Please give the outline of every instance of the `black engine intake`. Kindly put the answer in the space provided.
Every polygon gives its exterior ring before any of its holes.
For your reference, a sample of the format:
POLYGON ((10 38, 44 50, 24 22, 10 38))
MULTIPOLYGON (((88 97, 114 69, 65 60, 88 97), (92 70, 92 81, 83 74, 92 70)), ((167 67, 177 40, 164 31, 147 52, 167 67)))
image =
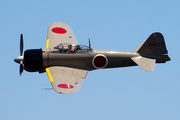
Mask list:
POLYGON ((43 63, 42 58, 42 49, 29 49, 31 50, 26 50, 24 53, 24 69, 27 71, 32 72, 41 71, 42 69, 42 64, 43 66, 42 61, 43 63))

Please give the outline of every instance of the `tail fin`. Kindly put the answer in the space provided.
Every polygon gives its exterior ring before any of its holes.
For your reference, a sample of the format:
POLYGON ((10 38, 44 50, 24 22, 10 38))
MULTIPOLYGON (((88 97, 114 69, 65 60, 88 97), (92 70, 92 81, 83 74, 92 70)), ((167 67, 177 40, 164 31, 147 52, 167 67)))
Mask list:
POLYGON ((147 71, 153 71, 155 68, 155 63, 165 63, 165 62, 170 60, 169 56, 165 54, 169 53, 168 52, 166 48, 166 46, 163 35, 161 33, 157 32, 154 33, 153 32, 145 42, 143 45, 139 45, 135 50, 134 52, 136 52, 140 54, 140 56, 131 58, 133 61, 143 69, 147 71))
POLYGON ((140 54, 151 55, 156 55, 154 56, 159 55, 167 54, 168 52, 166 48, 166 46, 163 35, 161 33, 157 32, 153 33, 152 33, 142 46, 137 52, 140 54))

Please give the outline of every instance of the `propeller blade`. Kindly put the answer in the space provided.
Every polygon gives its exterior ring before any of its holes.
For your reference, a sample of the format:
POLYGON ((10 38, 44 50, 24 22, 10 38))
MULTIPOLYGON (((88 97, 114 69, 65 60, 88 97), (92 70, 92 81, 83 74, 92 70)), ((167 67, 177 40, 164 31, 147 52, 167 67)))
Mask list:
POLYGON ((21 34, 20 39, 20 56, 22 56, 23 52, 23 34, 21 34))
POLYGON ((23 69, 23 64, 20 64, 20 75, 22 74, 24 67, 23 69))

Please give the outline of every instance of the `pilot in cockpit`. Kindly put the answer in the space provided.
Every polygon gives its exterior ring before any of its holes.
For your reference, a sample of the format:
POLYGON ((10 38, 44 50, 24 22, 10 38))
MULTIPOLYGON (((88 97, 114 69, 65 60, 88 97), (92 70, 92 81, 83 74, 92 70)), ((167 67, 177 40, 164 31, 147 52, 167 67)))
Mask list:
POLYGON ((68 49, 67 53, 71 53, 75 52, 74 47, 73 49, 72 45, 68 45, 68 49))

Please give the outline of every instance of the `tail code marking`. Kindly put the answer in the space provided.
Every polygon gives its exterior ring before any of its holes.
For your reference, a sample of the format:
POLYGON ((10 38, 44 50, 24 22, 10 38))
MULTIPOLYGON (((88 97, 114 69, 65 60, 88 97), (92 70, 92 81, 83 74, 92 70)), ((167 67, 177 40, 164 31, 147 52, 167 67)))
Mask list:
POLYGON ((165 43, 163 42, 149 42, 148 47, 161 47, 165 46, 165 43))

